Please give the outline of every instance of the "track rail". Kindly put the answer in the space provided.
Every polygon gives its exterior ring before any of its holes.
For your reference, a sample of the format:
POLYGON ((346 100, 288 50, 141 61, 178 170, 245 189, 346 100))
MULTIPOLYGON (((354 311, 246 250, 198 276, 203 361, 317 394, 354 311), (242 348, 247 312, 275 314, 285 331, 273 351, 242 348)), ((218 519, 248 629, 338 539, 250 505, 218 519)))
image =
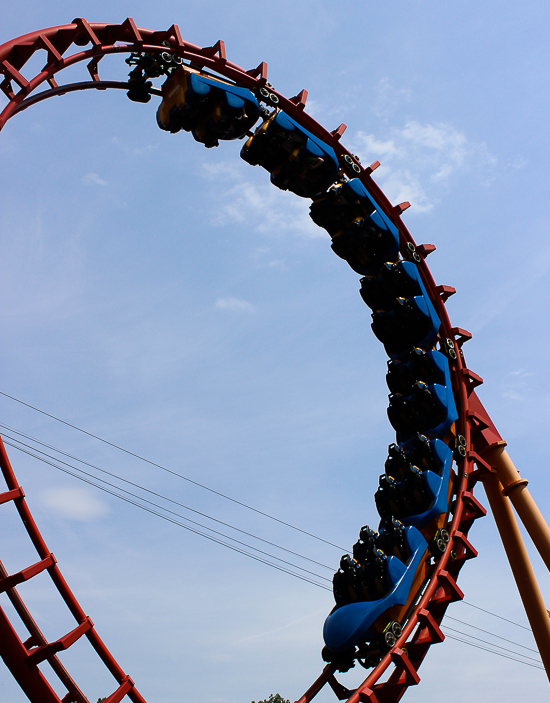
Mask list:
POLYGON ((8 667, 30 700, 45 703, 59 703, 59 699, 39 667, 40 663, 47 660, 63 685, 67 688, 67 695, 62 698, 62 703, 89 703, 87 699, 60 662, 56 654, 68 648, 84 634, 118 684, 117 688, 107 699, 108 703, 117 703, 126 695, 135 703, 145 703, 145 699, 138 693, 131 678, 125 674, 99 636, 91 620, 84 612, 62 575, 54 555, 49 550, 29 510, 22 487, 18 483, 6 453, 4 445, 0 438, 0 465, 8 490, 0 494, 0 505, 12 501, 41 560, 14 574, 9 575, 0 563, 0 592, 5 592, 29 633, 28 639, 22 642, 2 609, 0 607, 0 653, 8 667), (22 600, 15 586, 46 570, 77 623, 75 628, 55 642, 47 642, 22 600))
MULTIPOLYGON (((121 24, 97 24, 78 18, 71 24, 49 28, 28 34, 0 46, 0 88, 8 102, 0 114, 0 129, 16 114, 47 98, 81 90, 128 89, 127 82, 101 81, 98 64, 107 55, 143 52, 154 54, 167 51, 180 57, 193 68, 218 74, 242 87, 255 91, 263 88, 266 104, 280 108, 302 126, 335 149, 342 170, 351 178, 359 178, 399 231, 401 256, 416 263, 429 296, 441 321, 440 342, 450 358, 451 379, 459 414, 456 430, 466 438, 465 456, 458 465, 459 483, 451 510, 450 540, 445 552, 434 566, 429 580, 397 642, 357 689, 351 691, 336 680, 336 666, 330 663, 297 703, 308 703, 325 684, 329 684, 338 698, 350 702, 397 703, 410 685, 419 683, 418 670, 431 645, 442 642, 444 638, 439 626, 449 604, 464 597, 457 584, 459 572, 466 561, 478 554, 467 538, 470 527, 486 511, 473 496, 473 486, 490 468, 480 457, 484 450, 502 440, 473 390, 483 381, 466 366, 461 345, 472 337, 466 330, 451 325, 444 303, 456 290, 450 286, 435 284, 425 259, 435 248, 432 244, 417 245, 400 217, 410 203, 392 205, 371 177, 379 162, 366 168, 339 142, 346 128, 343 123, 330 132, 305 112, 308 91, 304 91, 288 99, 267 82, 267 63, 263 63, 247 71, 227 60, 223 40, 210 47, 202 48, 183 40, 176 24, 164 31, 154 31, 137 27, 130 17, 121 24), (86 63, 89 80, 63 85, 57 84, 56 75, 66 68, 82 62, 86 63), (38 52, 44 53, 45 66, 37 75, 27 78, 23 73, 28 60, 38 52)), ((116 703, 126 696, 136 703, 145 701, 111 655, 65 582, 34 521, 0 439, 0 466, 8 489, 0 495, 0 504, 13 501, 41 560, 16 574, 9 575, 0 563, 0 591, 6 593, 29 633, 29 638, 22 643, 4 612, 0 608, 0 654, 29 699, 35 703, 88 703, 87 699, 58 660, 55 654, 85 635, 118 683, 118 689, 107 698, 107 703, 116 703), (47 643, 14 587, 45 569, 77 622, 76 628, 56 642, 47 643), (60 700, 37 666, 43 660, 48 660, 68 693, 60 700)))

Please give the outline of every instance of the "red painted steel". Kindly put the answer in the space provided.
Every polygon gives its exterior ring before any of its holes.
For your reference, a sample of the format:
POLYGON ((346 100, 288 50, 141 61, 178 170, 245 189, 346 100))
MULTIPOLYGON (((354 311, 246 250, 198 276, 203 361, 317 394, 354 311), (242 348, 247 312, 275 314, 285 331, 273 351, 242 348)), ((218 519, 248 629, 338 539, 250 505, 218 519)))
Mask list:
MULTIPOLYGON (((97 633, 90 618, 86 615, 66 583, 57 565, 56 559, 49 551, 33 519, 21 489, 18 485, 3 443, 0 437, 0 468, 9 490, 2 496, 10 495, 25 527, 42 561, 10 576, 0 562, 0 592, 5 592, 29 633, 29 638, 23 643, 2 609, 0 609, 0 653, 10 671, 32 703, 61 703, 59 699, 37 666, 46 659, 68 691, 62 702, 90 703, 56 657, 56 653, 69 647, 82 636, 86 636, 93 647, 118 684, 117 692, 124 690, 122 697, 126 694, 133 703, 146 703, 144 699, 135 688, 133 682, 122 670, 97 633), (55 642, 48 642, 37 626, 14 586, 46 570, 78 624, 73 630, 55 642)), ((113 697, 113 703, 122 699, 113 697)))
MULTIPOLYGON (((72 23, 31 33, 0 46, 0 72, 4 77, 0 87, 9 102, 0 115, 0 130, 13 115, 50 96, 92 88, 127 88, 125 83, 101 82, 98 65, 105 55, 139 51, 153 53, 168 51, 193 64, 197 68, 213 72, 252 90, 265 87, 272 98, 268 98, 306 129, 334 148, 343 170, 350 178, 358 177, 399 231, 402 257, 416 262, 427 291, 441 321, 440 340, 449 352, 452 383, 459 409, 458 430, 466 439, 466 455, 459 467, 460 486, 451 513, 450 541, 394 647, 353 693, 336 681, 334 665, 329 664, 298 703, 308 703, 327 682, 339 698, 350 702, 397 703, 410 685, 419 683, 418 669, 431 645, 444 640, 439 626, 449 604, 463 596, 455 581, 463 564, 478 554, 468 540, 468 531, 475 520, 486 513, 471 493, 481 474, 474 466, 483 450, 501 439, 474 390, 483 380, 466 367, 461 347, 472 335, 466 331, 451 325, 444 303, 456 290, 450 286, 436 284, 424 260, 436 248, 430 244, 417 245, 399 217, 409 204, 392 205, 370 176, 380 163, 363 168, 354 156, 340 144, 345 124, 329 132, 305 112, 307 90, 288 100, 268 83, 266 62, 248 71, 227 60, 224 43, 220 41, 211 47, 203 48, 182 40, 177 24, 163 32, 138 28, 130 17, 123 24, 91 24, 80 18, 72 23), (54 77, 60 70, 86 60, 90 81, 59 87, 54 77), (40 73, 28 80, 22 72, 29 58, 37 51, 47 52, 47 62, 40 73), (378 681, 390 667, 392 672, 384 683, 378 681), (74 45, 82 49, 72 54, 66 54, 74 45), (38 87, 45 87, 43 91, 31 96, 38 87)), ((107 702, 116 703, 126 695, 133 701, 144 701, 97 635, 54 563, 45 564, 50 555, 31 516, 0 441, 0 461, 9 492, 0 495, 0 502, 13 499, 42 561, 79 625, 68 637, 81 628, 120 685, 107 702)), ((6 654, 10 669, 20 683, 22 662, 30 657, 14 640, 16 636, 7 620, 0 620, 0 642, 13 642, 14 649, 6 654)), ((12 586, 6 590, 22 613, 34 643, 53 651, 59 643, 46 644, 12 586)), ((36 703, 53 701, 36 671, 33 667, 32 699, 36 703)), ((79 701, 87 701, 53 655, 49 660, 55 664, 69 692, 79 701)), ((17 581, 24 572, 10 577, 0 571, 0 575, 17 581)))
POLYGON ((0 654, 6 665, 25 693, 31 701, 44 701, 44 703, 59 703, 59 699, 41 672, 37 667, 30 668, 26 666, 27 650, 17 635, 10 622, 2 609, 0 607, 0 654))

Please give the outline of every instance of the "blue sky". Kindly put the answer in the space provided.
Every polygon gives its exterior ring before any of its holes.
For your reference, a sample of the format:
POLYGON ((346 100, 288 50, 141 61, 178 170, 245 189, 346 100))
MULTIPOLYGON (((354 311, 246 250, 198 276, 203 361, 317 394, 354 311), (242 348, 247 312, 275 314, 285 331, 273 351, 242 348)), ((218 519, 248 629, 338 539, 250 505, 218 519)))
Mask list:
MULTIPOLYGON (((130 103, 122 92, 88 93, 49 100, 12 119, 0 135, 2 169, 0 194, 2 367, 1 391, 349 550, 363 524, 377 525, 373 496, 393 434, 386 416, 385 353, 370 331, 370 316, 358 293, 358 277, 330 251, 328 236, 308 218, 308 202, 270 186, 267 172, 244 163, 234 142, 208 151, 186 134, 169 135, 156 128, 155 106, 130 103)), ((93 22, 121 22, 130 14, 138 26, 161 30, 177 22, 184 39, 205 46, 224 38, 229 59, 249 69, 267 60, 269 80, 288 97, 308 89, 307 110, 327 128, 349 125, 342 141, 366 162, 382 161, 375 177, 392 202, 412 201, 403 218, 417 242, 437 245, 428 262, 437 281, 459 291, 447 304, 452 322, 475 334, 464 350, 469 366, 486 380, 479 393, 544 514, 550 515, 545 439, 549 401, 547 280, 550 264, 547 161, 548 7, 539 2, 509 3, 347 2, 218 3, 22 2, 0 8, 1 41, 82 16, 93 22)), ((201 698, 209 703, 247 703, 277 691, 293 701, 300 696, 321 670, 322 624, 333 603, 331 593, 260 564, 141 511, 7 447, 39 525, 66 578, 101 635, 146 699, 166 703, 201 698)), ((342 552, 158 470, 1 396, 1 422, 152 490, 335 568, 342 552)), ((508 703, 522 696, 541 699, 548 686, 545 673, 450 640, 433 648, 421 670, 422 684, 406 693, 408 703, 473 700, 508 703)), ((468 601, 525 625, 522 607, 490 517, 476 523, 470 537, 481 555, 463 569, 459 583, 468 601)), ((20 588, 46 634, 53 639, 73 628, 44 576, 20 588)), ((109 693, 112 686, 81 643, 62 657, 92 700, 109 693)), ((1 511, 0 558, 12 572, 35 560, 14 518, 1 511)), ((527 632, 456 603, 448 614, 532 647, 527 632)), ((2 703, 21 703, 23 696, 0 667, 2 703)), ((128 69, 121 57, 102 62, 103 77, 124 80, 128 69)), ((550 582, 536 554, 532 558, 545 595, 550 582)), ((83 79, 82 68, 67 74, 66 81, 83 79)))

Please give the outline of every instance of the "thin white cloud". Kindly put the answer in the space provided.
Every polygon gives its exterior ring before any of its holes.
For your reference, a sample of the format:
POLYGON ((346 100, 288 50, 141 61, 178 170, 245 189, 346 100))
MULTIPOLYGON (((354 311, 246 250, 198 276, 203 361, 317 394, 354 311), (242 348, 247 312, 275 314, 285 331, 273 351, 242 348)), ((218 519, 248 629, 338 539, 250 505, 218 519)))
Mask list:
POLYGON ((285 259, 278 259, 272 258, 273 255, 271 247, 260 246, 262 247, 256 247, 249 255, 249 257, 254 263, 257 268, 269 268, 283 271, 287 271, 289 267, 288 266, 285 259))
POLYGON ((108 182, 100 177, 97 173, 91 172, 82 177, 82 181, 84 185, 95 185, 104 186, 108 185, 108 182))
POLYGON ((276 259, 268 262, 268 267, 281 270, 287 270, 288 268, 286 264, 284 259, 276 259))
POLYGON ((387 141, 376 139, 375 135, 359 132, 358 136, 364 151, 375 155, 379 158, 383 156, 400 156, 400 151, 396 144, 394 139, 386 140, 387 141))
POLYGON ((410 100, 414 91, 407 89, 397 89, 392 86, 387 77, 383 77, 379 82, 372 110, 378 117, 387 118, 391 117, 402 103, 410 100))
POLYGON ((291 232, 308 237, 326 236, 325 231, 316 226, 309 216, 309 207, 310 201, 303 198, 298 198, 291 193, 285 193, 275 188, 268 182, 262 185, 257 185, 249 181, 244 181, 224 194, 225 205, 221 205, 212 218, 212 224, 221 226, 229 222, 247 222, 247 226, 251 225, 255 230, 266 234, 291 232))
POLYGON ((383 164, 376 172, 376 176, 391 201, 395 203, 407 200, 411 203, 413 212, 427 212, 435 206, 449 185, 452 178, 461 173, 470 171, 475 163, 476 174, 481 175, 484 185, 490 183, 497 161, 488 151, 486 144, 470 142, 466 135, 449 123, 423 124, 412 119, 400 129, 393 129, 386 139, 359 131, 351 145, 365 164, 378 160, 383 164))
POLYGON ((511 371, 509 375, 512 376, 524 378, 529 377, 534 375, 534 373, 532 372, 528 372, 523 369, 520 369, 515 371, 511 371))
POLYGON ((257 184, 245 176, 250 167, 243 163, 223 162, 219 165, 203 164, 202 173, 203 177, 211 181, 217 180, 231 184, 227 188, 217 190, 217 199, 212 209, 210 224, 221 227, 231 223, 246 223, 247 227, 266 234, 296 233, 309 238, 326 236, 325 231, 315 225, 309 216, 309 199, 300 198, 291 193, 281 191, 270 183, 268 173, 262 169, 263 183, 257 184))
POLYGON ((319 101, 312 98, 308 96, 305 109, 309 115, 315 118, 315 119, 320 118, 324 115, 325 111, 323 104, 319 101))
POLYGON ((202 168, 201 175, 208 180, 226 179, 243 180, 242 165, 238 160, 236 161, 223 161, 216 163, 203 163, 201 167, 202 168))
POLYGON ((529 372, 524 369, 519 369, 510 372, 505 380, 505 389, 502 393, 503 398, 514 401, 525 401, 534 396, 532 385, 527 379, 535 375, 533 372, 529 372))
POLYGON ((92 493, 87 489, 75 487, 61 487, 48 489, 42 494, 42 504, 59 516, 67 519, 88 522, 94 521, 99 519, 106 515, 109 511, 107 504, 100 500, 92 493))
POLYGON ((257 641, 255 640, 265 639, 269 641, 273 641, 273 636, 293 628, 297 625, 309 621, 313 620, 313 627, 317 628, 320 620, 323 615, 326 615, 326 608, 322 608, 296 618, 280 626, 251 635, 247 635, 241 638, 236 644, 240 645, 246 642, 257 641))
POLYGON ((405 128, 401 132, 402 137, 414 144, 444 153, 453 160, 459 163, 463 160, 467 145, 467 140, 465 135, 454 129, 451 125, 445 124, 432 125, 428 123, 424 125, 416 121, 411 121, 405 125, 405 128))
POLYGON ((387 167, 381 167, 377 172, 379 175, 379 179, 383 181, 383 189, 386 194, 392 203, 396 204, 407 201, 410 202, 414 209, 417 213, 428 212, 434 207, 434 202, 423 186, 422 181, 415 173, 406 168, 401 168, 391 169, 387 167))
POLYGON ((508 389, 507 391, 503 392, 502 396, 506 399, 514 401, 522 401, 526 400, 526 397, 515 389, 508 389))
MULTIPOLYGON (((475 174, 483 185, 489 184, 494 176, 497 159, 489 153, 486 144, 472 142, 450 123, 424 123, 411 119, 400 129, 393 129, 385 136, 360 131, 349 142, 350 147, 366 165, 378 160, 382 163, 375 176, 392 202, 397 203, 407 200, 412 204, 411 212, 420 213, 430 211, 448 189, 452 178, 461 173, 467 173, 475 167, 475 174)), ((225 181, 227 189, 218 191, 218 198, 212 210, 210 222, 215 226, 224 226, 230 223, 245 223, 259 232, 295 232, 310 237, 326 236, 324 231, 313 224, 308 214, 308 202, 281 191, 269 184, 267 172, 263 183, 259 183, 248 175, 250 168, 240 161, 203 164, 201 175, 210 181, 225 181)))
POLYGON ((139 156, 142 155, 151 153, 154 150, 158 148, 158 145, 149 144, 142 147, 137 148, 139 147, 134 148, 134 154, 139 156))
POLYGON ((255 306, 248 301, 232 297, 227 298, 221 298, 217 299, 215 304, 215 308, 224 310, 228 310, 238 312, 255 312, 255 306))

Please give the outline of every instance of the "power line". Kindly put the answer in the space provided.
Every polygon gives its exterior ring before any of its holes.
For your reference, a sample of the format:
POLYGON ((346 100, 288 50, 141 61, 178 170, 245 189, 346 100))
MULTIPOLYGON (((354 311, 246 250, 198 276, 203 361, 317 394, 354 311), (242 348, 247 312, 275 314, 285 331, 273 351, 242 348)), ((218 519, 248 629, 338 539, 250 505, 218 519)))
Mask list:
POLYGON ((21 442, 23 446, 49 457, 52 461, 46 459, 11 442, 7 441, 5 443, 57 469, 121 499, 167 520, 229 548, 251 557, 285 572, 308 581, 328 590, 333 590, 264 560, 226 543, 203 533, 133 501, 126 498, 58 465, 53 461, 58 461, 81 473, 146 503, 166 512, 181 518, 213 533, 223 537, 294 568, 326 581, 331 582, 327 578, 250 545, 208 527, 148 500, 86 472, 27 445, 21 442))
MULTIPOLYGON (((54 461, 58 461, 77 471, 104 483, 133 497, 186 520, 201 527, 256 551, 264 555, 275 559, 287 565, 328 581, 328 579, 279 558, 240 541, 218 532, 145 499, 102 479, 47 454, 16 439, 7 437, 12 440, 27 448, 27 450, 6 440, 7 444, 59 470, 130 504, 180 527, 228 548, 236 552, 260 562, 287 574, 328 591, 332 589, 294 572, 266 560, 188 526, 117 493, 57 465, 54 461), (33 453, 35 451, 51 459, 51 462, 33 453)), ((544 668, 507 655, 446 633, 447 637, 499 656, 543 670, 544 668)), ((499 649, 538 663, 540 660, 530 657, 447 626, 444 629, 470 638, 499 649)), ((503 640, 534 652, 537 651, 483 629, 447 615, 447 618, 458 622, 503 640)), ((139 484, 131 484, 140 488, 139 484)))
POLYGON ((452 620, 468 626, 479 631, 483 632, 492 636, 503 640, 515 645, 533 652, 538 653, 538 650, 525 646, 496 634, 468 623, 459 619, 452 617, 448 615, 444 615, 446 620, 452 620))
MULTIPOLYGON (((157 512, 100 485, 60 466, 53 462, 59 462, 78 472, 103 483, 112 488, 123 492, 130 496, 194 524, 200 527, 255 551, 263 555, 277 560, 291 567, 327 581, 330 580, 315 573, 279 558, 272 554, 263 551, 210 528, 135 494, 59 459, 8 435, 4 436, 13 442, 5 441, 8 445, 31 456, 36 459, 126 502, 142 509, 152 514, 217 543, 274 568, 312 584, 330 591, 331 589, 308 578, 292 572, 285 568, 281 567, 226 543, 219 539, 214 538, 157 512), (32 452, 37 452, 44 456, 39 456, 32 452), (53 461, 48 461, 45 457, 53 461), (11 443, 16 441, 18 444, 11 443)), ((445 629, 513 654, 516 654, 532 661, 539 662, 540 660, 518 653, 501 646, 447 626, 445 629)), ((537 651, 496 634, 447 615, 447 618, 515 645, 536 653, 537 651)), ((86 462, 81 462, 107 474, 164 499, 174 502, 164 496, 118 476, 86 462)), ((13 429, 8 428, 12 431, 78 461, 79 459, 13 429)), ((448 635, 451 638, 475 646, 474 643, 448 635)), ((267 542, 273 546, 280 546, 273 543, 267 542)), ((253 537, 256 537, 252 533, 246 533, 253 537)), ((0 423, 0 427, 8 427, 0 423)), ((293 552, 296 556, 303 556, 293 552)), ((521 660, 514 659, 522 664, 521 660)), ((492 650, 485 650, 497 653, 492 650)))
POLYGON ((0 391, 0 394, 35 411, 91 437, 116 449, 175 476, 208 491, 277 522, 336 548, 342 551, 346 551, 344 548, 273 516, 240 501, 191 479, 146 458, 83 429, 19 399, 4 392, 0 391))
MULTIPOLYGON (((315 573, 266 552, 204 525, 149 500, 124 489, 81 469, 37 449, 7 435, 4 436, 17 442, 21 445, 55 461, 59 462, 85 475, 142 501, 183 519, 202 528, 242 545, 253 550, 301 570, 330 582, 330 580, 315 573)), ((62 468, 50 462, 46 462, 43 458, 29 452, 25 452, 39 460, 61 470, 62 468)), ((5 442, 10 446, 25 451, 15 444, 5 442)), ((146 490, 138 484, 127 482, 141 489, 146 490)), ((154 493, 158 496, 167 500, 163 495, 154 493)), ((97 487, 101 489, 101 485, 93 484, 97 487)), ((70 474, 78 478, 76 474, 70 474)), ((120 480, 125 481, 125 479, 120 480)))
POLYGON ((462 639, 451 635, 445 635, 450 639, 451 639, 467 644, 471 646, 494 654, 520 663, 537 669, 544 670, 544 667, 529 663, 501 653, 493 650, 462 639))
MULTIPOLYGON (((171 518, 104 487, 94 482, 57 465, 54 461, 59 461, 69 467, 109 486, 165 511, 189 521, 206 529, 281 562, 317 577, 329 581, 323 577, 277 557, 218 532, 145 499, 102 479, 47 454, 16 439, 7 437, 13 441, 17 442, 27 449, 7 441, 5 443, 61 471, 149 513, 232 550, 301 580, 329 591, 332 589, 266 560, 181 523, 171 518), (35 451, 51 459, 51 462, 33 453, 35 451)), ((544 668, 507 655, 446 633, 447 637, 499 656, 543 670, 544 668)), ((445 625, 445 629, 513 654, 517 655, 538 663, 539 660, 513 651, 503 647, 445 625)), ((529 648, 495 634, 454 618, 447 615, 448 619, 454 620, 521 647, 529 648)), ((132 484, 140 488, 139 484, 132 484)), ((156 493, 160 497, 165 497, 156 493)))
MULTIPOLYGON (((313 538, 323 542, 342 551, 346 551, 346 549, 315 535, 262 511, 231 497, 188 478, 157 463, 145 458, 138 454, 117 445, 96 435, 51 414, 2 391, 0 391, 0 394, 39 413, 44 415, 54 420, 74 429, 114 448, 162 470, 217 495, 259 514, 313 538)), ((278 548, 296 555, 313 562, 325 568, 332 568, 325 565, 293 552, 273 543, 239 529, 227 523, 225 523, 179 503, 147 489, 131 482, 126 481, 132 485, 136 485, 144 490, 177 504, 186 509, 190 510, 229 527, 244 533, 254 538, 265 542, 278 548)), ((530 628, 515 622, 481 607, 464 600, 460 601, 468 606, 476 609, 528 631, 531 632, 530 628)), ((72 456, 65 453, 37 440, 33 440, 43 445, 75 460, 99 470, 105 471, 72 456)), ((12 430, 28 438, 33 439, 23 433, 21 433, 16 430, 12 430)), ((533 651, 537 651, 522 645, 517 645, 533 651)), ((500 637, 501 636, 482 630, 496 637, 500 637)), ((515 642, 501 638, 502 639, 511 643, 516 644, 515 642)), ((119 477, 116 477, 125 482, 126 480, 119 477)), ((182 516, 179 516, 186 520, 190 519, 182 516)), ((475 628, 475 626, 464 623, 462 623, 470 626, 475 628)), ((104 472, 110 475, 115 476, 106 471, 104 472)), ((204 529, 212 529, 206 527, 204 529)))
POLYGON ((531 628, 525 626, 517 623, 497 614, 494 613, 464 600, 460 601, 466 605, 491 615, 495 617, 505 621, 518 627, 527 630, 531 633, 531 628))
POLYGON ((497 648, 502 649, 502 650, 525 658, 538 663, 542 663, 540 660, 514 651, 493 643, 463 632, 455 629, 445 625, 445 629, 462 635, 497 648))
MULTIPOLYGON (((333 571, 334 567, 323 564, 306 556, 296 552, 223 521, 185 505, 182 503, 154 491, 99 467, 61 450, 13 428, 0 423, 0 427, 4 428, 38 444, 105 474, 123 482, 192 512, 220 524, 291 554, 327 569, 333 571)), ((57 461, 65 462, 43 452, 36 448, 26 444, 17 439, 10 437, 11 441, 16 441, 57 461)), ((80 471, 77 467, 72 466, 70 467, 80 471)))
MULTIPOLYGON (((179 514, 100 478, 36 448, 6 434, 6 438, 17 444, 6 441, 8 445, 18 449, 53 467, 63 471, 62 467, 45 460, 33 453, 24 451, 19 444, 54 461, 58 461, 68 467, 98 481, 167 512, 220 536, 233 541, 241 545, 319 578, 330 581, 320 575, 281 559, 272 554, 256 548, 179 514)), ((330 569, 329 567, 267 540, 258 537, 252 533, 247 532, 217 519, 188 507, 159 493, 153 491, 92 464, 8 426, 0 423, 0 427, 11 431, 30 440, 114 478, 167 501, 185 508, 275 547, 288 552, 294 555, 330 569)), ((457 622, 484 633, 535 653, 538 651, 497 634, 448 615, 445 619, 457 622)), ((514 653, 513 651, 449 627, 447 629, 496 647, 514 653)), ((86 482, 104 491, 102 486, 92 482, 86 482)), ((78 479, 82 478, 69 471, 64 472, 78 479)), ((123 497, 108 491, 107 492, 123 499, 123 497)), ((526 657, 535 661, 539 661, 530 657, 526 657)))

